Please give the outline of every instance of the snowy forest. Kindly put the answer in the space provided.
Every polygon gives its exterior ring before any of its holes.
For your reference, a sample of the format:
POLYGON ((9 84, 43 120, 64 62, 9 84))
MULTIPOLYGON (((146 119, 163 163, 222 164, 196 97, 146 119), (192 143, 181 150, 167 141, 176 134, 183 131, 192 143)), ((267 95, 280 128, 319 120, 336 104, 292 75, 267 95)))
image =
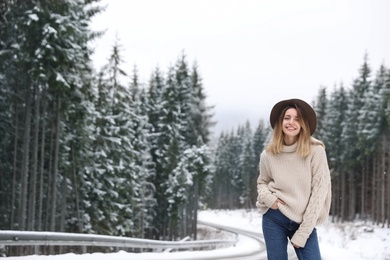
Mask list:
MULTIPOLYGON (((214 137, 214 107, 208 104, 198 64, 189 64, 183 52, 165 72, 157 66, 147 82, 140 82, 137 68, 123 68, 122 46, 115 41, 107 64, 96 72, 90 59, 93 52, 89 44, 103 33, 91 31, 89 27, 92 17, 104 11, 98 4, 99 0, 0 0, 0 125, 0 230, 63 231, 174 240, 188 236, 196 239, 197 211, 204 208, 223 209, 254 208, 257 195, 256 186, 259 156, 270 134, 268 119, 261 119, 253 131, 250 122, 214 137), (123 84, 122 78, 128 78, 130 83, 123 84)), ((343 83, 332 88, 319 87, 318 97, 312 101, 318 116, 318 126, 315 136, 325 142, 332 177, 333 197, 331 212, 333 221, 362 219, 383 225, 390 225, 390 179, 387 170, 390 166, 390 72, 384 65, 376 72, 371 69, 367 53, 351 85, 343 83)))

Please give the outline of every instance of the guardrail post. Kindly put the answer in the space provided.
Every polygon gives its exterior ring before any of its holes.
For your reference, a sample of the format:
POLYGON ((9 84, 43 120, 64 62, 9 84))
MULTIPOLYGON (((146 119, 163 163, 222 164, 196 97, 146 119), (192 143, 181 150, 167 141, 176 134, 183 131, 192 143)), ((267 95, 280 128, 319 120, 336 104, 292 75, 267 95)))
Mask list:
POLYGON ((5 245, 4 247, 4 245, 0 245, 0 257, 6 257, 5 245))
MULTIPOLYGON (((179 241, 180 242, 182 242, 187 241, 191 238, 188 236, 179 241)), ((164 252, 170 252, 174 249, 172 248, 168 248, 163 251, 164 252)))
POLYGON ((35 245, 34 247, 34 251, 33 249, 35 255, 39 255, 40 251, 39 249, 39 245, 35 245))

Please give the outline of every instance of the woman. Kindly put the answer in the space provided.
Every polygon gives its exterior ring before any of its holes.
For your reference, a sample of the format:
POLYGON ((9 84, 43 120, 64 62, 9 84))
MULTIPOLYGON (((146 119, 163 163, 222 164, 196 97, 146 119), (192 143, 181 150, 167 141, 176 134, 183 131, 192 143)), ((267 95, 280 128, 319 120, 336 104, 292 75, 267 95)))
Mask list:
POLYGON ((289 238, 299 259, 317 260, 321 258, 315 226, 325 222, 329 216, 331 193, 331 185, 330 176, 324 144, 312 136, 316 128, 317 120, 315 112, 309 104, 299 99, 290 99, 278 102, 273 108, 270 115, 270 122, 273 129, 274 129, 272 139, 261 154, 259 168, 260 173, 257 182, 258 196, 256 206, 260 208, 263 215, 262 226, 267 251, 268 259, 273 260, 280 260, 287 259, 287 244, 289 238))

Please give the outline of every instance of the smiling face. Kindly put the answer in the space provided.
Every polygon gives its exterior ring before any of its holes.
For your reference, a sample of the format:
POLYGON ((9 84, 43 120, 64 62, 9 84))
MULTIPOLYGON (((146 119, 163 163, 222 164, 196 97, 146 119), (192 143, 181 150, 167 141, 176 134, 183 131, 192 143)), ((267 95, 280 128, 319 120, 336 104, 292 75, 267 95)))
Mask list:
POLYGON ((282 125, 282 130, 284 134, 284 142, 288 145, 295 143, 298 138, 301 128, 301 126, 297 110, 294 108, 289 108, 285 113, 283 118, 282 125))

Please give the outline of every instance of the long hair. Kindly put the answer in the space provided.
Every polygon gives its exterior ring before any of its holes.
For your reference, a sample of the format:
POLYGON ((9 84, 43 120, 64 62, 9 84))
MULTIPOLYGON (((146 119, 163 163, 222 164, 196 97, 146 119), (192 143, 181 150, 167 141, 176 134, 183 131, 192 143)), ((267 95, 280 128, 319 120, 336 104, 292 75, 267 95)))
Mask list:
POLYGON ((274 127, 272 138, 269 144, 267 146, 265 150, 273 154, 280 154, 283 150, 284 141, 283 124, 283 119, 285 114, 288 109, 293 108, 297 110, 298 117, 298 121, 301 126, 301 129, 298 135, 297 144, 297 151, 300 156, 305 157, 309 155, 311 151, 311 145, 320 145, 325 147, 323 143, 319 140, 315 138, 310 135, 310 130, 309 123, 307 119, 304 115, 299 106, 293 105, 295 106, 289 106, 283 109, 281 114, 280 114, 276 123, 274 127))

